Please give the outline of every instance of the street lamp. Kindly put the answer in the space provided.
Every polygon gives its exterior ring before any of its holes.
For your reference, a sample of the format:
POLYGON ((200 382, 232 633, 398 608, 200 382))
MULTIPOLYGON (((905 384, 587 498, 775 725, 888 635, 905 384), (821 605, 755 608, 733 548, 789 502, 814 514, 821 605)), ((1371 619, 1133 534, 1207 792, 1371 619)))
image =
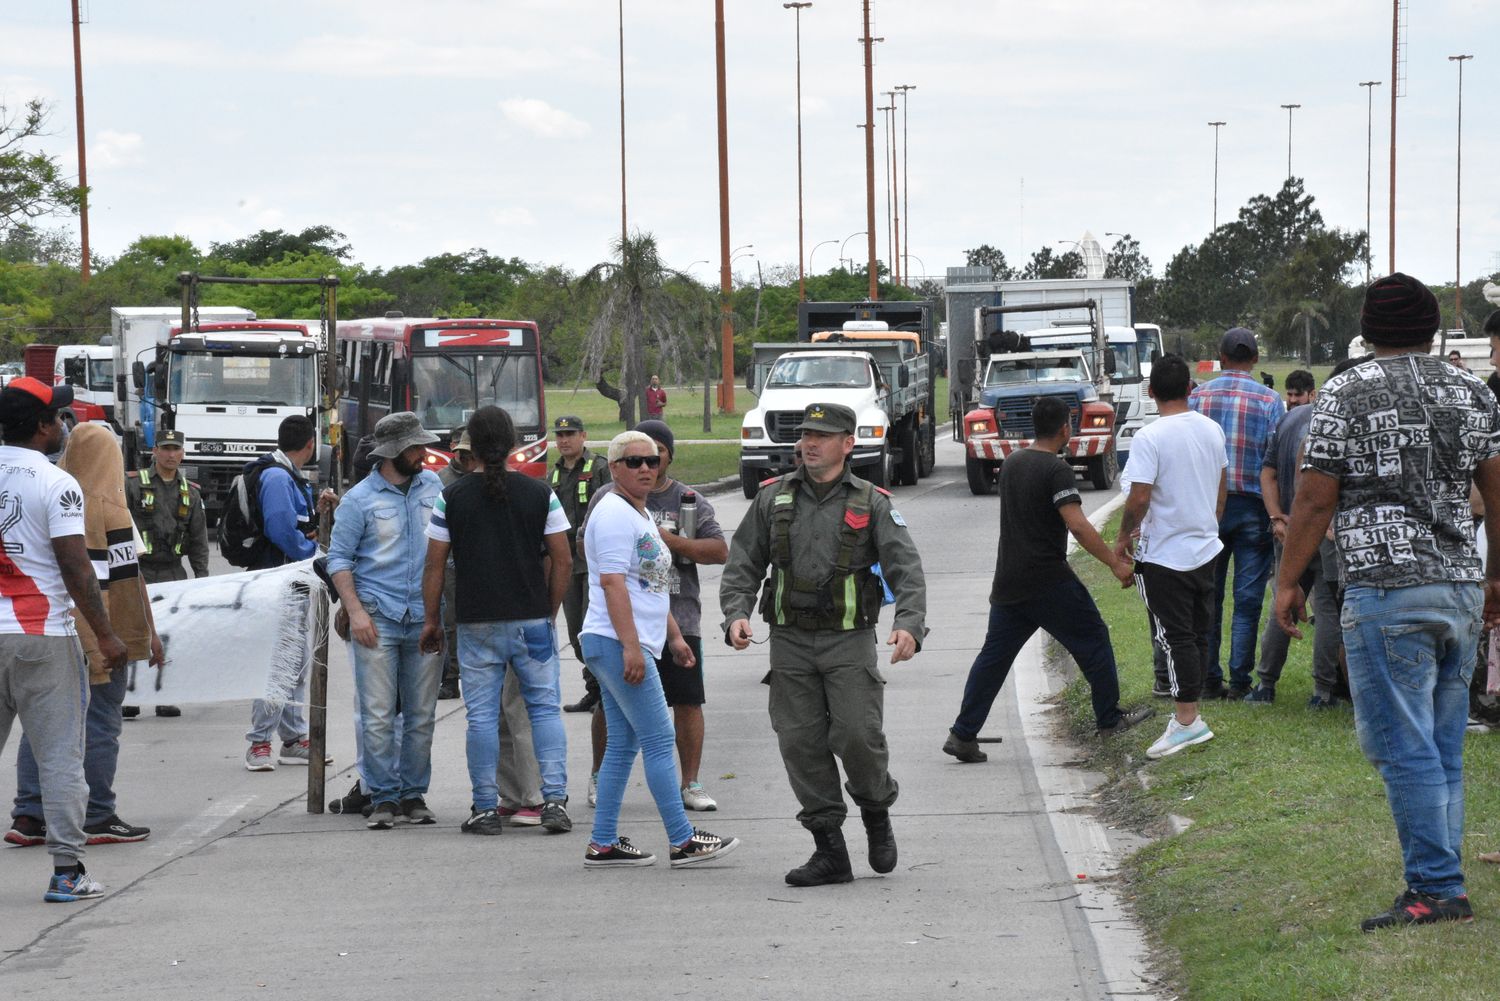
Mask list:
POLYGON ((1219 129, 1228 123, 1222 121, 1213 121, 1206 123, 1214 128, 1214 159, 1213 182, 1213 223, 1212 232, 1217 230, 1217 201, 1218 179, 1219 139, 1219 129))
POLYGON ((1300 108, 1301 104, 1283 104, 1279 106, 1288 112, 1288 134, 1287 177, 1289 181, 1292 176, 1292 112, 1296 109, 1300 108))
POLYGON ((891 100, 888 106, 887 132, 890 139, 890 168, 893 179, 888 185, 890 189, 894 216, 892 235, 894 249, 892 253, 891 273, 894 284, 900 284, 902 270, 899 258, 901 245, 900 226, 901 207, 899 174, 896 169, 896 141, 894 132, 897 90, 881 92, 891 100))
POLYGON ((1460 256, 1461 218, 1462 139, 1462 115, 1463 63, 1473 58, 1472 54, 1449 56, 1448 60, 1458 63, 1457 147, 1456 174, 1455 241, 1455 321, 1459 329, 1463 329, 1462 303, 1461 262, 1460 256))
MULTIPOLYGON (((848 241, 858 236, 868 236, 868 231, 860 231, 849 235, 840 243, 840 261, 844 261, 844 250, 848 241)), ((850 259, 850 265, 852 270, 852 259, 850 259)))
POLYGON ((800 67, 800 16, 803 8, 809 8, 814 4, 808 1, 783 3, 784 9, 794 9, 796 21, 796 97, 797 153, 798 228, 799 244, 799 301, 806 301, 804 259, 803 178, 800 67))
POLYGON ((1367 257, 1366 264, 1366 285, 1370 285, 1373 250, 1370 231, 1371 227, 1372 148, 1373 102, 1373 87, 1381 85, 1381 81, 1363 81, 1358 85, 1367 90, 1367 177, 1366 222, 1367 257))
POLYGON ((876 110, 882 112, 885 122, 885 136, 884 165, 886 176, 887 198, 887 217, 888 257, 891 261, 891 275, 894 281, 896 277, 896 267, 894 263, 895 246, 893 242, 895 230, 892 223, 892 205, 891 166, 894 156, 892 149, 893 136, 891 126, 893 119, 894 104, 880 106, 876 110))
MULTIPOLYGON (((909 259, 915 257, 922 269, 924 276, 926 273, 925 262, 919 256, 910 254, 909 249, 903 248, 903 255, 909 259)), ((911 276, 909 272, 904 271, 903 276, 909 284, 911 276)))
POLYGON ((812 264, 813 257, 819 247, 829 244, 835 244, 840 241, 836 238, 827 240, 815 244, 808 256, 808 260, 807 269, 809 273, 816 274, 812 264))
POLYGON ((907 224, 906 236, 898 253, 902 258, 902 273, 904 277, 909 270, 908 263, 905 258, 910 256, 909 251, 910 236, 909 231, 909 177, 907 169, 908 165, 909 147, 907 135, 907 102, 910 91, 916 89, 915 85, 902 84, 892 88, 902 94, 902 152, 901 189, 903 193, 903 211, 907 224))

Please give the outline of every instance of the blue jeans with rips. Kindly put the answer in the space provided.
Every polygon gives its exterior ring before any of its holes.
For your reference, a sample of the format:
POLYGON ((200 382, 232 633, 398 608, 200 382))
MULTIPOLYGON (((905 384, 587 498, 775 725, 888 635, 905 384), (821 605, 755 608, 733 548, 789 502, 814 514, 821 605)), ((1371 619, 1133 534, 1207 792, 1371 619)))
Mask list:
POLYGON ((368 611, 378 636, 376 648, 368 648, 357 642, 351 643, 355 685, 360 711, 361 774, 373 802, 398 804, 405 799, 426 796, 431 775, 431 752, 442 661, 441 654, 423 654, 417 646, 423 623, 413 619, 395 620, 374 611, 368 611))
POLYGON ((460 675, 467 716, 466 749, 475 810, 493 810, 498 804, 499 719, 502 687, 507 666, 512 667, 528 712, 544 801, 567 802, 566 737, 561 715, 560 673, 555 626, 549 618, 458 624, 457 633, 460 675))
POLYGON ((612 845, 618 840, 618 816, 637 753, 643 757, 647 783, 672 845, 682 845, 694 835, 683 805, 675 753, 675 731, 653 655, 642 647, 646 668, 644 680, 634 685, 624 680, 624 646, 615 638, 584 632, 580 637, 586 663, 599 681, 608 734, 606 748, 598 775, 598 794, 591 840, 598 845, 612 845))
POLYGON ((1410 889, 1445 899, 1465 892, 1460 853, 1464 818, 1463 752, 1469 704, 1468 687, 1475 666, 1483 600, 1482 587, 1475 583, 1441 583, 1389 589, 1358 586, 1348 588, 1341 619, 1361 750, 1382 775, 1401 847, 1407 884, 1410 889))
POLYGON ((1251 685, 1263 602, 1273 565, 1273 537, 1262 497, 1248 494, 1229 494, 1219 526, 1219 536, 1224 546, 1216 565, 1213 627, 1209 639, 1209 660, 1205 670, 1204 685, 1209 690, 1224 683, 1224 672, 1220 658, 1224 599, 1231 558, 1234 564, 1233 607, 1229 664, 1229 682, 1230 686, 1248 689, 1251 685))

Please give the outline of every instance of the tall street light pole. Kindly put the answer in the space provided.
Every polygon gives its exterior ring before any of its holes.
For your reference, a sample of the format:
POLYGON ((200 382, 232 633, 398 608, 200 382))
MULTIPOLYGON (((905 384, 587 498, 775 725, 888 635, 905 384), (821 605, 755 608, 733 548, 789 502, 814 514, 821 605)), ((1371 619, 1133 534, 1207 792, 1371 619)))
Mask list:
POLYGON ((837 238, 823 241, 814 245, 808 256, 808 272, 815 275, 816 273, 812 266, 813 258, 818 248, 824 245, 831 244, 836 244, 840 241, 837 238))
POLYGON ((720 273, 721 317, 720 341, 721 365, 718 400, 720 412, 731 413, 735 410, 734 349, 732 314, 732 257, 730 249, 725 37, 724 0, 715 0, 715 17, 718 166, 721 264, 720 273))
POLYGON ((894 131, 897 92, 893 90, 881 93, 889 98, 887 125, 887 133, 890 138, 891 181, 888 185, 891 193, 894 220, 892 232, 893 246, 891 268, 892 279, 895 284, 900 284, 902 280, 902 269, 900 263, 901 236, 900 231, 900 215, 901 211, 899 177, 896 167, 896 157, 897 149, 894 131))
POLYGON ((799 301, 806 301, 805 274, 803 195, 803 151, 802 146, 800 48, 800 16, 803 9, 813 6, 812 1, 783 3, 783 7, 794 11, 796 23, 796 111, 797 133, 797 187, 798 209, 799 276, 799 301))
POLYGON ((1403 0, 1393 0, 1393 28, 1391 54, 1391 91, 1389 172, 1388 273, 1396 273, 1396 206, 1397 172, 1396 141, 1397 131, 1397 101, 1402 89, 1402 80, 1400 74, 1400 59, 1401 9, 1403 0))
POLYGON ((879 299, 877 263, 873 132, 874 126, 873 43, 884 40, 872 37, 870 32, 871 0, 862 0, 863 20, 863 36, 860 40, 864 50, 865 102, 865 138, 868 284, 868 298, 873 301, 879 299))
POLYGON ((902 150, 901 189, 903 196, 903 215, 906 220, 906 235, 898 254, 901 260, 901 274, 909 280, 909 236, 909 177, 908 170, 909 146, 907 134, 907 103, 909 99, 909 91, 916 89, 916 85, 904 85, 896 85, 894 89, 902 94, 902 150))
POLYGON ((1213 121, 1206 123, 1214 128, 1214 159, 1213 182, 1213 231, 1217 230, 1217 203, 1218 181, 1219 139, 1219 129, 1228 123, 1222 121, 1213 121))
POLYGON ((1294 110, 1300 108, 1301 104, 1283 104, 1279 106, 1286 110, 1288 115, 1287 146, 1287 179, 1290 180, 1292 176, 1292 114, 1294 110))
POLYGON ((623 32, 623 0, 618 0, 620 107, 620 161, 621 183, 621 260, 623 265, 627 247, 628 232, 627 227, 626 176, 626 142, 624 49, 623 32))
POLYGON ((1470 54, 1449 56, 1448 59, 1457 63, 1458 69, 1457 138, 1455 223, 1455 320, 1458 329, 1463 330, 1462 301, 1461 260, 1460 252, 1461 240, 1461 190, 1462 168, 1462 117, 1463 63, 1474 57, 1470 54))
POLYGON ((1366 285, 1370 285, 1373 253, 1371 235, 1372 152, 1373 100, 1373 87, 1381 85, 1381 81, 1363 81, 1358 85, 1367 90, 1367 186, 1366 209, 1366 239, 1367 243, 1366 262, 1366 285))
MULTIPOLYGON (((892 142, 891 128, 893 105, 879 106, 876 110, 882 113, 885 125, 883 158, 886 181, 888 260, 893 260, 895 254, 893 239, 891 174, 892 152, 891 146, 892 142)), ((891 273, 893 281, 895 280, 895 266, 891 264, 891 273)))
POLYGON ((81 262, 80 269, 81 282, 87 283, 90 278, 90 250, 88 220, 88 191, 86 165, 86 150, 82 69, 80 13, 78 0, 72 0, 71 6, 75 71, 75 96, 79 186, 81 192, 80 209, 81 262))

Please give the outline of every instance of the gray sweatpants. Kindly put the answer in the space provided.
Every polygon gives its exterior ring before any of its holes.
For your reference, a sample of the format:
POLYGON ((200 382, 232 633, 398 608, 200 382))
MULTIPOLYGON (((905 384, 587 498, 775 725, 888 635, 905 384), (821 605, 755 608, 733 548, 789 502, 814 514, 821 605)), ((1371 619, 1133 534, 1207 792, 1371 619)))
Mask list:
POLYGON ((37 763, 48 849, 57 865, 67 865, 83 857, 86 838, 83 828, 89 792, 84 772, 85 719, 89 698, 88 675, 82 649, 76 637, 0 634, 0 750, 5 746, 13 721, 19 718, 37 763))

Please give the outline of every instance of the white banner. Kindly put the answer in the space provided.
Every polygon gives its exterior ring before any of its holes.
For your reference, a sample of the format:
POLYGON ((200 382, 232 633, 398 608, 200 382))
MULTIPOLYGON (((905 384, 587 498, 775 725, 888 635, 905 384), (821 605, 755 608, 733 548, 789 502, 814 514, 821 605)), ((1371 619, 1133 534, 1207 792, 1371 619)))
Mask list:
POLYGON ((311 661, 313 641, 313 600, 323 589, 310 560, 283 567, 148 585, 155 624, 164 646, 165 662, 161 670, 144 661, 130 663, 126 705, 170 705, 256 699, 282 703, 289 699, 311 661))

